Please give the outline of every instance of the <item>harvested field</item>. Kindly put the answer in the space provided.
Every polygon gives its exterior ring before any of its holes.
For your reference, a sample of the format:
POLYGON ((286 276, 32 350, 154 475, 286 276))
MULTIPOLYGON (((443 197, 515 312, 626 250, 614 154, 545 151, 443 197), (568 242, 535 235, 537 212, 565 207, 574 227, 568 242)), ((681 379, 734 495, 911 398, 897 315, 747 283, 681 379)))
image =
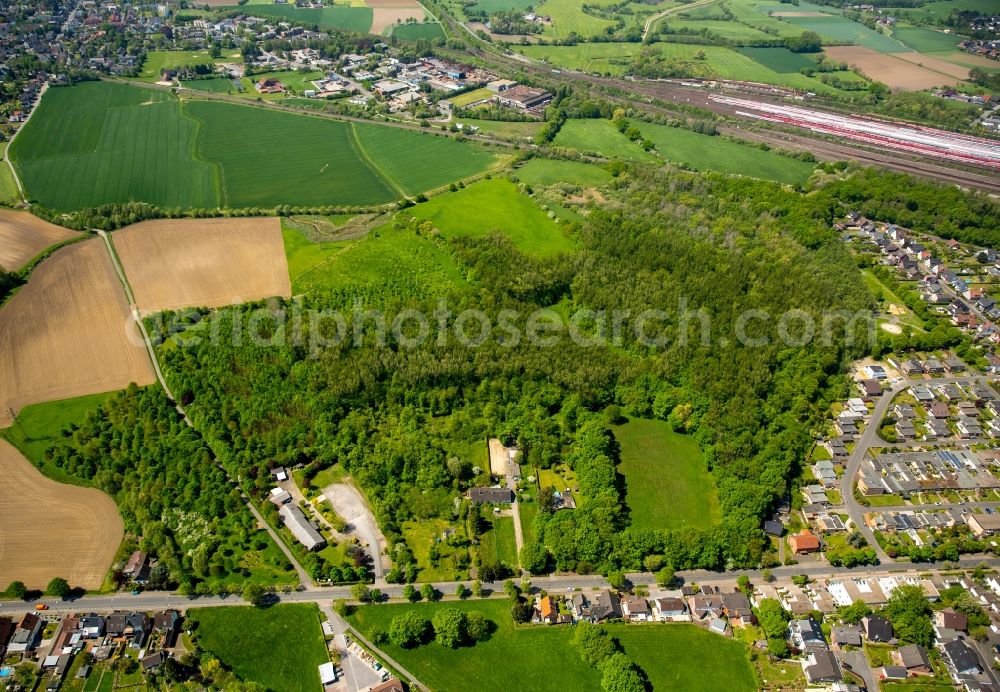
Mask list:
POLYGON ((15 448, 4 440, 0 440, 0 474, 5 479, 0 485, 0 583, 7 584, 16 579, 24 582, 29 589, 43 589, 53 577, 64 577, 73 587, 95 589, 101 586, 123 537, 123 522, 112 499, 99 490, 57 483, 45 477, 15 448), (30 498, 31 511, 24 511, 25 498, 30 498))
POLYGON ((969 76, 969 69, 944 60, 940 58, 917 52, 894 53, 893 56, 906 61, 923 67, 941 74, 950 76, 960 80, 966 80, 969 76))
POLYGON ((410 18, 420 23, 424 20, 425 14, 423 9, 416 0, 366 0, 366 5, 372 8, 373 18, 370 33, 375 34, 381 34, 392 25, 405 22, 410 18))
POLYGON ((114 233, 112 238, 135 296, 138 308, 145 313, 185 307, 217 307, 276 296, 290 297, 291 289, 280 224, 277 218, 233 218, 223 219, 163 220, 143 222, 114 233))
MULTIPOLYGON (((859 46, 838 46, 825 48, 824 52, 833 60, 846 63, 853 68, 855 67, 867 76, 883 83, 893 89, 905 91, 916 91, 938 86, 953 85, 961 82, 963 78, 935 71, 926 66, 921 66, 902 58, 900 53, 891 54, 881 53, 875 50, 859 46)), ((920 54, 914 54, 926 65, 929 58, 920 54)), ((948 64, 935 59, 935 63, 948 64)))
POLYGON ((129 311, 125 295, 102 240, 94 238, 58 250, 33 272, 28 282, 0 311, 0 426, 10 424, 10 409, 17 410, 27 404, 68 398, 123 388, 132 382, 142 385, 153 383, 153 372, 144 347, 129 319, 129 311))
POLYGON ((78 233, 44 221, 27 212, 23 212, 0 209, 0 268, 10 271, 17 271, 48 247, 78 236, 78 233))

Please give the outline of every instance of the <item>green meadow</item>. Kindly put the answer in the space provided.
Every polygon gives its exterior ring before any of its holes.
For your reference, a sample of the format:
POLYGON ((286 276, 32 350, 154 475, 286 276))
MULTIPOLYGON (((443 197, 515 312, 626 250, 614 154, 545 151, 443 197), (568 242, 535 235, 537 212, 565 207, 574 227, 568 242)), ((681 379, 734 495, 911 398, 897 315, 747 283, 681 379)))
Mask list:
POLYGON ((590 187, 594 187, 604 185, 612 180, 612 174, 600 166, 576 161, 534 158, 516 170, 515 174, 522 182, 534 186, 545 186, 561 183, 590 187))
POLYGON ((721 519, 721 512, 712 477, 706 468, 704 456, 693 438, 674 432, 666 421, 635 419, 613 428, 614 437, 620 446, 620 470, 626 481, 626 502, 630 511, 632 525, 639 528, 677 528, 687 526, 701 527, 721 519))
POLYGON ((639 145, 625 137, 609 119, 577 119, 567 121, 560 130, 555 139, 553 144, 574 149, 584 153, 592 153, 608 158, 617 158, 642 162, 655 162, 655 157, 642 149, 639 145))
MULTIPOLYGON (((305 8, 299 8, 292 4, 277 5, 273 4, 262 4, 253 6, 253 14, 277 18, 299 23, 303 25, 315 25, 322 29, 334 29, 359 33, 368 33, 372 26, 373 12, 371 8, 334 5, 325 6, 321 9, 305 8)), ((225 7, 224 9, 239 9, 236 7, 225 7)))

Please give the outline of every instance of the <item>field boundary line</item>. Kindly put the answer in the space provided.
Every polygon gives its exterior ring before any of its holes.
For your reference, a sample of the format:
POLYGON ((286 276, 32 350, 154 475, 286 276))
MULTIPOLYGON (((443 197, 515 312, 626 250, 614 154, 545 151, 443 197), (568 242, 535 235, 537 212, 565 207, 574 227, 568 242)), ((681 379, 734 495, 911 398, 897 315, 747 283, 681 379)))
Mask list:
POLYGON ((193 161, 204 163, 213 171, 213 184, 215 188, 216 198, 220 208, 229 208, 228 187, 225 181, 225 176, 223 168, 219 163, 208 160, 201 156, 199 146, 203 124, 201 120, 187 112, 185 99, 177 98, 181 117, 186 118, 193 122, 195 127, 191 155, 193 161))
POLYGON ((28 125, 32 117, 41 105, 43 98, 49 87, 49 83, 45 82, 40 91, 36 104, 18 129, 11 137, 7 144, 5 151, 4 159, 11 171, 21 197, 21 201, 27 204, 27 198, 25 189, 11 158, 11 150, 17 138, 20 134, 28 125))
POLYGON ((350 122, 350 135, 349 140, 355 152, 391 190, 395 190, 404 199, 408 198, 409 196, 398 182, 385 171, 372 159, 365 149, 358 135, 355 122, 350 122))
POLYGON ((669 15, 692 9, 703 7, 720 1, 722 0, 700 0, 697 2, 667 9, 648 18, 644 25, 641 38, 644 42, 649 33, 658 22, 669 15))

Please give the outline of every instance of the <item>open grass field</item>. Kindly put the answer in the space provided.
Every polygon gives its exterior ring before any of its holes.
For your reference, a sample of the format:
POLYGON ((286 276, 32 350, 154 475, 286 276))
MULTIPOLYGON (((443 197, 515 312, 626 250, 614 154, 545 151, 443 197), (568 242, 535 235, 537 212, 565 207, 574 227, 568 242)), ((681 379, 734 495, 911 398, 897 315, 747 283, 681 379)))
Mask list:
POLYGON ((377 290, 385 294, 410 297, 440 295, 452 289, 467 285, 462 272, 443 243, 417 234, 410 230, 395 230, 384 224, 362 238, 330 242, 312 242, 299 231, 286 227, 282 231, 293 295, 316 291, 338 289, 377 290))
POLYGON ((482 564, 504 564, 516 569, 518 563, 513 518, 504 516, 494 516, 492 520, 492 528, 480 537, 479 553, 482 564))
POLYGON ((48 247, 81 236, 77 232, 52 224, 25 212, 0 209, 0 270, 17 271, 48 247))
POLYGON ((59 249, 34 270, 27 284, 0 309, 0 425, 9 424, 9 409, 17 410, 28 404, 67 398, 124 388, 131 382, 146 384, 153 382, 153 372, 143 345, 130 321, 125 295, 102 240, 94 238, 59 249))
POLYGON ((673 432, 666 421, 636 419, 612 428, 620 447, 621 462, 619 468, 626 481, 626 502, 631 512, 632 525, 641 528, 675 528, 683 526, 702 526, 719 520, 721 514, 712 477, 706 469, 704 457, 693 438, 673 432))
POLYGON ((429 21, 421 23, 407 23, 394 25, 387 30, 389 35, 396 39, 406 41, 416 41, 421 39, 430 40, 437 38, 445 38, 445 31, 439 23, 429 21))
POLYGON ((953 34, 949 34, 919 27, 903 26, 898 26, 893 29, 892 36, 903 43, 914 51, 925 53, 947 52, 955 50, 961 38, 953 34))
POLYGON ((442 519, 429 519, 417 521, 404 521, 401 526, 401 532, 413 553, 419 568, 419 581, 425 582, 462 580, 468 578, 468 571, 456 569, 455 556, 468 557, 468 547, 456 547, 442 541, 436 543, 447 529, 455 530, 457 526, 442 519), (437 545, 440 558, 435 566, 430 559, 431 545, 437 545))
POLYGON ((455 122, 477 127, 481 133, 508 139, 533 139, 543 124, 539 121, 514 122, 483 120, 479 119, 459 118, 455 122))
POLYGON ((797 73, 804 68, 815 67, 816 61, 807 55, 790 51, 786 48, 776 47, 757 48, 748 47, 738 49, 738 52, 769 69, 779 73, 797 73))
POLYGON ((451 103, 456 106, 463 107, 480 100, 490 98, 495 93, 484 87, 482 88, 473 90, 459 95, 450 99, 451 103))
POLYGON ((163 69, 173 69, 202 64, 213 64, 231 62, 242 63, 242 57, 237 50, 224 51, 220 58, 212 58, 209 50, 192 50, 188 51, 148 51, 138 79, 147 82, 155 82, 159 80, 163 69))
MULTIPOLYGON (((375 628, 386 630, 396 614, 410 610, 430 620, 440 608, 452 607, 465 611, 480 611, 498 627, 491 637, 472 648, 447 649, 434 642, 409 650, 386 644, 385 651, 432 689, 443 690, 467 689, 469 680, 476 680, 476 690, 488 692, 516 689, 537 692, 600 689, 600 673, 587 665, 571 646, 573 628, 566 626, 513 626, 506 600, 469 601, 370 606, 359 607, 348 619, 364 634, 375 628), (558 674, 552 674, 553 661, 559 661, 558 674)), ((717 690, 738 691, 754 689, 755 683, 744 646, 738 642, 711 634, 692 624, 607 625, 609 633, 621 641, 626 654, 646 672, 654 690, 717 690)))
POLYGON ((30 197, 50 208, 64 210, 139 199, 167 207, 211 208, 218 205, 213 166, 194 158, 197 123, 182 114, 179 100, 168 93, 111 82, 87 82, 78 86, 49 88, 33 116, 13 143, 10 153, 30 197))
POLYGON ((506 235, 517 248, 525 253, 542 256, 574 250, 574 241, 564 234, 560 226, 552 220, 527 196, 519 192, 514 184, 505 179, 496 178, 477 182, 458 191, 435 196, 427 202, 408 209, 407 212, 418 218, 429 219, 445 238, 460 236, 482 236, 495 232, 506 235))
POLYGON ((595 165, 575 161, 534 158, 514 172, 521 181, 533 186, 545 186, 562 183, 587 187, 596 187, 609 183, 612 179, 612 174, 605 169, 595 165))
POLYGON ((908 49, 901 42, 842 16, 819 17, 815 16, 797 16, 781 18, 797 27, 802 31, 813 31, 832 40, 828 42, 835 45, 858 45, 885 53, 899 52, 908 49))
MULTIPOLYGON (((358 33, 368 33, 372 27, 374 12, 370 7, 355 7, 339 5, 327 6, 321 9, 299 8, 291 4, 278 5, 272 4, 254 5, 253 14, 260 16, 272 17, 281 20, 286 20, 308 26, 315 25, 322 29, 336 29, 358 33)), ((238 9, 236 5, 231 9, 238 9)))
POLYGON ((12 443, 37 468, 47 477, 60 483, 71 483, 79 485, 90 485, 85 481, 68 475, 60 468, 45 459, 45 450, 62 440, 62 432, 73 424, 80 425, 90 412, 98 408, 112 396, 113 392, 100 393, 30 405, 23 408, 18 414, 16 423, 6 428, 0 429, 0 436, 12 443))
POLYGON ((290 285, 279 220, 275 218, 157 220, 140 223, 114 233, 112 239, 133 291, 139 309, 147 313, 183 307, 217 307, 275 296, 290 297, 290 285))
MULTIPOLYGON (((544 27, 543 34, 557 38, 564 38, 573 33, 583 37, 588 37, 603 34, 607 27, 613 26, 613 22, 603 18, 584 13, 581 3, 577 0, 543 0, 535 6, 537 14, 551 17, 552 23, 544 27)), ((609 5, 614 4, 615 0, 597 0, 592 4, 599 5, 609 5)))
POLYGON ((12 154, 31 197, 54 209, 69 210, 106 203, 142 200, 166 207, 199 208, 293 205, 381 204, 478 173, 496 162, 496 156, 482 147, 427 133, 367 124, 353 124, 313 116, 272 111, 248 105, 200 101, 182 102, 167 92, 108 82, 89 82, 79 86, 50 89, 22 135, 16 140, 12 154))
POLYGON ((260 95, 253 86, 259 79, 277 79, 290 91, 285 93, 294 93, 301 94, 306 90, 315 88, 311 82, 324 78, 325 72, 321 70, 304 71, 292 70, 282 70, 256 74, 251 77, 243 77, 241 81, 243 92, 248 98, 255 99, 259 96, 267 100, 277 100, 286 98, 286 94, 268 94, 260 95))
POLYGON ((662 21, 657 26, 665 27, 672 32, 680 31, 685 29, 690 32, 696 32, 707 31, 712 35, 727 39, 740 41, 751 40, 765 40, 771 38, 770 35, 759 29, 735 22, 719 20, 699 20, 677 19, 669 16, 662 21))
POLYGON ((560 130, 554 141, 556 145, 572 148, 582 152, 598 154, 607 158, 617 158, 649 163, 656 161, 655 157, 623 135, 610 120, 600 119, 568 120, 560 130))
POLYGON ((913 53, 902 53, 886 54, 869 48, 857 46, 827 47, 824 51, 832 60, 847 63, 851 68, 856 68, 870 78, 881 82, 893 89, 908 91, 922 90, 938 86, 953 85, 962 82, 962 77, 953 76, 958 68, 947 63, 946 72, 935 71, 924 65, 917 64, 917 61, 924 63, 932 62, 929 57, 913 53), (903 59, 904 54, 913 56, 914 62, 903 59))
POLYGON ((46 478, 13 446, 5 440, 0 440, 0 475, 4 480, 0 485, 0 583, 7 584, 16 579, 23 581, 29 589, 44 589, 51 579, 58 576, 67 579, 71 586, 92 589, 100 588, 123 537, 123 522, 112 499, 99 490, 61 484, 46 478))
POLYGON ((7 159, 7 151, 8 143, 0 143, 0 204, 14 205, 19 204, 22 200, 19 188, 7 159))
POLYGON ((732 141, 721 137, 699 134, 681 128, 641 123, 639 127, 643 134, 655 143, 657 152, 671 162, 684 164, 696 170, 738 174, 789 184, 804 183, 812 173, 815 165, 771 151, 764 151, 757 147, 732 141))
POLYGON ((223 77, 214 77, 214 78, 185 81, 181 82, 183 87, 191 90, 212 93, 220 93, 237 92, 238 90, 233 80, 223 77))
POLYGON ((490 14, 506 10, 518 10, 523 11, 538 5, 537 0, 478 0, 470 9, 476 11, 481 11, 490 14))
POLYGON ((197 633, 198 641, 203 649, 214 654, 241 679, 256 682, 269 689, 293 692, 313 692, 319 688, 318 666, 329 660, 323 636, 317 607, 312 604, 282 604, 263 609, 248 607, 199 608, 188 610, 188 619, 198 622, 197 633))
POLYGON ((915 8, 894 9, 893 13, 900 16, 923 22, 935 23, 946 18, 953 10, 975 10, 987 15, 995 13, 997 9, 995 0, 933 0, 915 8))

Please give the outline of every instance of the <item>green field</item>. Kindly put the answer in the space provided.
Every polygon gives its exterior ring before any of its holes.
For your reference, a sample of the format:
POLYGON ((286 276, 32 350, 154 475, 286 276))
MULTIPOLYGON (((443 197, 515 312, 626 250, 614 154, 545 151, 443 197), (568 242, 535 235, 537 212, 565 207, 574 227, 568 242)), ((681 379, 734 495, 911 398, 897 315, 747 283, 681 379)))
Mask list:
POLYGON ((942 32, 916 27, 898 26, 893 29, 892 36, 917 52, 931 53, 948 52, 956 50, 960 37, 953 34, 946 34, 942 32))
POLYGON ((436 22, 424 22, 422 23, 404 23, 393 26, 389 31, 389 35, 395 39, 407 41, 416 41, 421 39, 430 40, 437 38, 445 38, 445 33, 441 25, 436 22))
POLYGON ((314 692, 319 686, 318 666, 329 660, 321 628, 318 609, 314 604, 287 604, 267 608, 239 607, 197 608, 188 611, 188 619, 198 622, 196 631, 200 647, 215 655, 241 679, 256 682, 269 689, 293 692, 314 692))
POLYGON ((560 226, 552 220, 527 196, 519 192, 514 184, 505 179, 496 178, 478 182, 458 191, 435 196, 427 202, 406 210, 413 216, 430 220, 445 238, 463 236, 483 236, 496 232, 503 234, 522 252, 542 256, 573 251, 574 241, 564 234, 560 226))
POLYGON ((496 162, 496 156, 480 146, 412 130, 346 122, 229 103, 205 101, 181 101, 167 92, 108 82, 88 82, 79 86, 49 89, 38 110, 13 145, 12 155, 30 196, 50 209, 69 210, 128 200, 147 201, 167 208, 270 207, 282 204, 309 206, 382 204, 478 173, 496 162))
POLYGON ((832 40, 825 43, 837 45, 847 44, 864 46, 885 53, 901 52, 908 50, 906 46, 892 38, 842 16, 833 16, 829 17, 787 17, 781 18, 804 31, 813 31, 832 40))
POLYGON ((815 67, 816 61, 807 55, 793 52, 785 48, 776 47, 758 48, 749 47, 737 49, 739 53, 748 57, 752 60, 777 73, 798 73, 804 68, 815 67))
POLYGON ((773 37, 759 29, 735 22, 719 20, 699 20, 677 19, 668 17, 657 25, 661 27, 665 27, 672 33, 685 29, 689 32, 699 32, 706 31, 712 35, 737 41, 754 40, 766 40, 773 37))
POLYGON ((991 15, 997 12, 996 0, 936 0, 926 3, 917 8, 904 8, 892 10, 894 14, 921 22, 936 23, 944 19, 954 10, 975 10, 986 15, 991 15))
POLYGON ((96 409, 114 394, 109 392, 68 399, 29 405, 23 408, 18 415, 13 425, 0 431, 1 436, 19 449, 31 463, 41 470, 48 477, 59 482, 81 484, 79 479, 69 476, 59 467, 45 461, 45 451, 62 438, 61 432, 73 424, 81 425, 89 412, 96 409))
POLYGON ((278 79, 290 92, 300 94, 306 90, 315 88, 312 82, 323 78, 325 74, 322 70, 303 71, 293 70, 283 70, 256 74, 249 77, 244 77, 241 81, 245 93, 254 98, 261 97, 267 99, 272 98, 276 99, 285 98, 285 94, 259 95, 253 85, 261 79, 278 79))
POLYGON ((180 101, 166 92, 109 82, 87 82, 78 86, 49 89, 30 120, 14 142, 10 153, 30 197, 47 207, 64 210, 132 200, 143 200, 165 207, 213 208, 218 204, 213 166, 193 158, 198 130, 196 122, 182 113, 180 101))
MULTIPOLYGON (((553 24, 544 26, 543 34, 557 38, 564 38, 573 33, 583 37, 587 37, 604 34, 606 28, 613 26, 613 22, 603 18, 584 13, 581 2, 577 0, 543 0, 536 5, 536 12, 540 15, 550 16, 553 24)), ((600 5, 609 5, 614 4, 616 0, 596 0, 591 4, 600 5)))
POLYGON ((242 63, 242 57, 238 51, 231 51, 218 58, 212 58, 208 50, 193 50, 191 51, 150 51, 146 54, 146 58, 138 78, 142 81, 155 82, 159 80, 163 69, 175 69, 187 66, 228 62, 242 63))
POLYGON ((492 528, 480 537, 479 552, 483 564, 504 564, 516 569, 518 562, 513 517, 494 516, 492 520, 492 528))
POLYGON ((484 87, 466 92, 449 99, 453 105, 460 107, 466 106, 474 102, 489 98, 495 93, 484 87))
POLYGON ((2 154, 0 162, 0 204, 12 205, 21 201, 21 198, 17 183, 11 170, 10 166, 6 161, 6 149, 8 145, 5 143, 0 146, 0 154, 2 154))
POLYGON ((426 296, 441 295, 450 290, 467 285, 463 274, 442 242, 418 235, 410 229, 394 230, 390 225, 374 229, 364 238, 336 242, 312 243, 296 230, 284 228, 283 235, 293 293, 298 294, 319 290, 342 289, 374 290, 400 296, 426 296))
POLYGON ((543 124, 539 121, 515 122, 460 118, 454 122, 473 126, 479 128, 479 133, 510 139, 532 139, 543 124))
POLYGON ((663 157, 672 162, 685 164, 695 170, 739 174, 789 184, 804 183, 812 173, 815 165, 771 151, 766 151, 754 146, 735 142, 721 137, 699 134, 681 128, 641 123, 636 123, 643 134, 654 142, 657 150, 663 157))
POLYGON ((610 120, 600 119, 587 119, 583 120, 570 120, 565 123, 554 140, 554 144, 575 149, 581 152, 597 154, 609 158, 618 158, 643 162, 655 162, 655 157, 630 140, 617 130, 616 126, 610 120))
MULTIPOLYGON (((360 608, 348 618, 364 635, 376 628, 387 631, 392 620, 398 613, 411 610, 430 620, 436 611, 447 606, 464 611, 479 611, 496 624, 497 629, 488 640, 469 648, 448 649, 433 642, 411 649, 403 649, 387 643, 384 648, 388 654, 433 690, 467 690, 471 679, 480 692, 506 692, 512 689, 539 692, 600 689, 600 672, 585 663, 570 643, 574 628, 567 626, 513 626, 506 600, 471 601, 369 606, 360 608)), ((695 626, 682 624, 614 624, 606 626, 610 634, 620 640, 626 653, 648 676, 653 690, 680 690, 695 692, 714 690, 733 692, 755 689, 755 683, 744 646, 738 642, 717 636, 695 626)))
POLYGON ((712 477, 706 469, 704 457, 693 438, 673 432, 668 423, 656 420, 635 419, 613 428, 613 432, 621 448, 621 462, 619 469, 626 481, 626 502, 630 510, 632 525, 641 528, 675 528, 683 526, 702 526, 720 520, 721 513, 712 477))
POLYGON ((479 12, 479 11, 491 14, 507 10, 519 10, 523 11, 538 5, 537 0, 478 0, 475 4, 470 7, 471 11, 479 12))
POLYGON ((237 90, 233 80, 223 77, 213 77, 215 78, 182 81, 181 86, 187 89, 204 92, 215 93, 221 93, 236 92, 237 90))
POLYGON ((514 172, 521 181, 533 186, 545 186, 561 183, 590 187, 594 187, 604 185, 612 180, 612 174, 605 169, 595 165, 575 161, 534 158, 514 172))
MULTIPOLYGON (((368 33, 372 26, 373 12, 369 7, 327 6, 321 9, 303 8, 298 8, 291 4, 279 5, 267 4, 253 6, 253 14, 287 20, 304 26, 315 25, 322 29, 336 29, 358 33, 368 33)), ((220 8, 224 10, 240 9, 236 6, 220 8)))

